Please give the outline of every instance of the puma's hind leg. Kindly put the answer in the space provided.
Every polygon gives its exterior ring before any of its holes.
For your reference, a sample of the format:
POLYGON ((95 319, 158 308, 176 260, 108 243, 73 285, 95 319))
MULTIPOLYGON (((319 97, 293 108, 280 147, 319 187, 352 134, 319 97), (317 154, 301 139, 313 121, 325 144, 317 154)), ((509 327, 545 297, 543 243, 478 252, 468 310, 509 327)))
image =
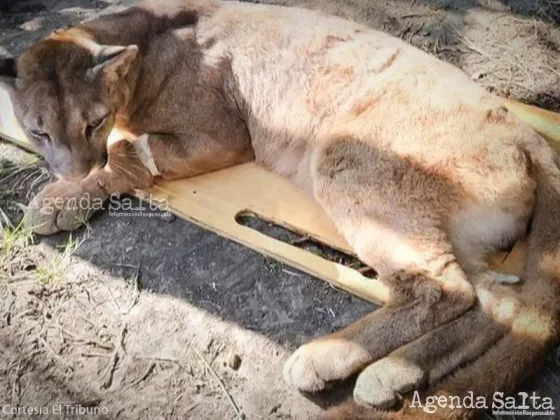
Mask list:
POLYGON ((302 391, 315 391, 323 388, 327 382, 344 379, 384 356, 435 328, 460 316, 474 304, 475 298, 474 290, 454 255, 453 246, 445 231, 441 229, 441 202, 453 203, 453 186, 398 157, 380 153, 365 145, 342 142, 323 150, 316 163, 315 183, 315 195, 363 262, 375 268, 380 278, 391 288, 392 296, 388 305, 372 313, 343 330, 300 347, 287 362, 284 373, 287 380, 302 391))
MULTIPOLYGON (((441 397, 448 398, 452 397, 463 401, 466 396, 473 395, 477 400, 484 398, 490 408, 494 403, 497 396, 503 404, 505 397, 511 395, 519 384, 537 370, 546 359, 545 357, 551 346, 558 338, 558 307, 551 313, 548 308, 539 308, 538 314, 533 312, 539 305, 531 305, 525 308, 529 313, 522 310, 512 323, 508 332, 493 345, 488 348, 480 357, 437 382, 419 394, 421 404, 412 404, 412 396, 406 396, 399 418, 415 418, 422 409, 416 407, 423 404, 428 397, 432 399, 441 397)), ((476 410, 467 405, 461 408, 452 405, 438 409, 433 418, 455 419, 478 418, 476 410)), ((540 400, 539 405, 543 411, 545 407, 540 400)), ((535 405, 534 409, 540 408, 535 405)))
POLYGON ((392 290, 393 302, 359 320, 345 329, 302 346, 291 357, 286 364, 284 371, 285 378, 301 391, 317 391, 324 388, 327 382, 345 379, 398 348, 414 340, 429 331, 461 315, 473 305, 475 299, 473 291, 460 267, 454 262, 449 262, 440 265, 440 271, 413 271, 408 267, 383 278, 392 290))
POLYGON ((503 275, 489 269, 488 258, 489 252, 498 250, 522 236, 529 220, 532 198, 529 191, 522 190, 518 192, 519 201, 506 211, 497 207, 470 207, 453 216, 449 231, 455 252, 460 264, 469 275, 470 282, 474 285, 478 299, 477 306, 457 319, 427 333, 420 338, 398 349, 367 367, 359 376, 354 391, 355 400, 364 405, 388 407, 395 403, 399 395, 413 388, 417 388, 424 382, 434 383, 460 366, 477 358, 508 332, 508 317, 512 317, 520 304, 512 295, 514 289, 505 284, 519 282, 519 277, 503 275), (523 201, 523 192, 528 195, 523 201))
POLYGON ((397 349, 387 356, 369 365, 358 377, 354 390, 354 400, 362 405, 384 408, 392 407, 398 400, 399 396, 414 389, 419 389, 425 385, 435 383, 461 365, 474 360, 506 334, 508 330, 504 325, 497 323, 480 309, 473 309, 457 319, 427 333, 421 337, 397 349))
POLYGON ((449 230, 455 252, 460 264, 469 275, 469 279, 475 288, 478 300, 477 306, 453 321, 428 332, 420 338, 398 349, 367 367, 359 376, 354 391, 355 400, 364 405, 388 407, 395 403, 399 395, 427 383, 433 384, 457 368, 476 359, 507 333, 511 319, 519 309, 521 303, 514 297, 515 289, 506 284, 519 282, 519 277, 503 275, 489 269, 488 258, 490 252, 499 250, 523 236, 530 216, 532 199, 531 191, 520 188, 517 195, 518 200, 508 207, 507 211, 498 207, 471 206, 452 217, 449 230))
MULTIPOLYGON (((477 306, 459 318, 426 334, 367 367, 358 378, 354 392, 355 400, 364 405, 373 405, 379 407, 387 407, 396 402, 397 394, 410 390, 409 385, 419 385, 410 381, 410 372, 413 371, 431 385, 437 384, 442 378, 455 371, 459 367, 484 357, 485 352, 495 353, 492 349, 494 345, 506 347, 508 342, 515 342, 517 338, 525 336, 527 343, 534 341, 533 345, 528 345, 526 349, 533 348, 539 354, 551 340, 555 333, 556 323, 554 319, 556 309, 550 307, 550 296, 554 296, 555 284, 546 284, 546 280, 523 284, 516 288, 495 282, 493 272, 488 271, 472 278, 478 297, 477 306)), ((508 377, 510 370, 503 370, 502 374, 508 377)), ((498 362, 505 365, 505 359, 498 362)), ((488 392, 482 387, 480 392, 488 392)))

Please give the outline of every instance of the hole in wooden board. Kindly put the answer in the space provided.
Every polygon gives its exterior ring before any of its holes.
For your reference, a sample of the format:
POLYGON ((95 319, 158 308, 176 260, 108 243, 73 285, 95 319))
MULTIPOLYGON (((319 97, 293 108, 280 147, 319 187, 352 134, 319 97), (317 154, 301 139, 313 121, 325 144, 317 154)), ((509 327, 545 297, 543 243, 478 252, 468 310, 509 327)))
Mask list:
POLYGON ((293 228, 285 225, 281 225, 249 210, 245 210, 238 213, 235 218, 237 223, 255 230, 267 236, 315 254, 326 260, 340 264, 359 271, 364 277, 371 278, 376 278, 376 274, 375 270, 365 264, 356 257, 340 250, 334 248, 327 244, 293 228))

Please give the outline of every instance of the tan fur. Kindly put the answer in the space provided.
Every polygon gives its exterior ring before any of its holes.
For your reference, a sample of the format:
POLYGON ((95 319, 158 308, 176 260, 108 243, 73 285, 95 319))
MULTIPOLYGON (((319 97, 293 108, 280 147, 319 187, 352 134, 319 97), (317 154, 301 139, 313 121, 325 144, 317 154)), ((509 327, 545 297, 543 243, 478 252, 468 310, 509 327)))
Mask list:
MULTIPOLYGON (((362 370, 355 389, 355 399, 362 404, 389 407, 398 394, 430 382, 433 392, 463 392, 467 385, 484 396, 502 388, 510 391, 556 337, 558 256, 560 217, 554 214, 560 191, 560 172, 545 141, 510 115, 500 102, 458 70, 393 37, 347 21, 304 10, 230 2, 185 0, 150 3, 82 25, 37 43, 18 60, 19 83, 14 93, 18 116, 31 137, 36 128, 50 134, 51 142, 37 144, 52 168, 74 184, 71 195, 93 194, 100 197, 149 185, 154 180, 146 166, 146 145, 159 174, 167 179, 191 176, 253 159, 271 171, 287 177, 311 195, 323 207, 362 260, 374 267, 393 292, 389 304, 345 329, 301 347, 285 365, 285 378, 302 391, 316 391, 362 370), (503 278, 488 270, 486 255, 524 235, 530 216, 534 216, 529 265, 521 287, 496 285, 503 278), (111 127, 131 134, 127 140, 149 137, 140 150, 124 140, 109 148, 109 162, 102 169, 104 146, 111 127), (106 121, 91 141, 83 141, 92 110, 109 110, 106 121), (438 380, 465 363, 476 360, 468 366, 438 389, 438 380), (482 374, 485 368, 492 372, 491 379, 482 374)), ((64 194, 58 183, 48 187, 35 201, 28 217, 43 234, 76 227, 66 214, 88 218, 90 209, 43 211, 53 205, 44 198, 64 194)))

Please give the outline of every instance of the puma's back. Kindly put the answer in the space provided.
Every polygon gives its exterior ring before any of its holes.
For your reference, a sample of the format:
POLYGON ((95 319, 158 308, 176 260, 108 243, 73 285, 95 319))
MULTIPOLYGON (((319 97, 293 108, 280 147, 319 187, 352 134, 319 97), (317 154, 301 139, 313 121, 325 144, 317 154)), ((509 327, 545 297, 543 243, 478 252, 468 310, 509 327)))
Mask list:
POLYGON ((46 157, 54 172, 79 177, 93 167, 104 164, 104 149, 108 133, 113 126, 136 135, 152 131, 172 133, 196 124, 207 124, 200 131, 228 130, 215 126, 233 112, 239 112, 251 135, 252 144, 257 160, 269 169, 290 177, 306 189, 310 190, 310 174, 299 162, 312 163, 312 149, 337 137, 352 137, 433 167, 449 165, 460 156, 464 159, 491 159, 512 142, 508 126, 516 123, 498 101, 457 69, 391 36, 348 21, 306 10, 254 4, 200 0, 196 1, 150 2, 82 25, 75 29, 55 35, 31 48, 19 61, 21 118, 28 133, 46 157), (220 115, 209 124, 206 115, 220 115), (497 140, 488 144, 488 136, 497 140))

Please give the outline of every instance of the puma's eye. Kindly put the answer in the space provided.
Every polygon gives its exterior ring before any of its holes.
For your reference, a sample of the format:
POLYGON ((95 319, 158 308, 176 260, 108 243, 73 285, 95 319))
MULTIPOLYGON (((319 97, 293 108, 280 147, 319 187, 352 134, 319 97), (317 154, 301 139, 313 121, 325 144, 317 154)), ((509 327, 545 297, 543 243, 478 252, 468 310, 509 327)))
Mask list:
POLYGON ((107 116, 104 117, 96 120, 89 124, 86 128, 86 136, 88 140, 90 140, 97 129, 101 127, 105 122, 107 118, 107 116))
POLYGON ((51 142, 51 137, 47 133, 40 131, 36 130, 32 130, 31 133, 35 138, 41 141, 47 142, 51 142))

